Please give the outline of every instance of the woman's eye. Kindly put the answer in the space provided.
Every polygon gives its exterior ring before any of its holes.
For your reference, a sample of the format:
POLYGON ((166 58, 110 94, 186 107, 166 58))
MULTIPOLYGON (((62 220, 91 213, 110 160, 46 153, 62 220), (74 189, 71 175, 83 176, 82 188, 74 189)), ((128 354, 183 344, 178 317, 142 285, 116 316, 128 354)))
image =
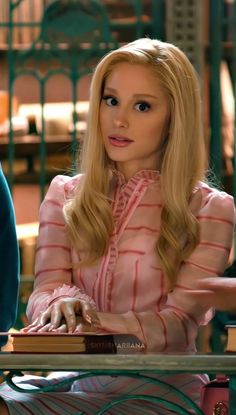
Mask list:
POLYGON ((103 99, 106 103, 108 106, 113 106, 117 105, 118 102, 116 98, 112 97, 104 96, 103 99))
POLYGON ((138 111, 143 112, 145 112, 149 110, 150 109, 150 105, 148 103, 144 102, 139 102, 141 103, 136 104, 135 107, 138 111))

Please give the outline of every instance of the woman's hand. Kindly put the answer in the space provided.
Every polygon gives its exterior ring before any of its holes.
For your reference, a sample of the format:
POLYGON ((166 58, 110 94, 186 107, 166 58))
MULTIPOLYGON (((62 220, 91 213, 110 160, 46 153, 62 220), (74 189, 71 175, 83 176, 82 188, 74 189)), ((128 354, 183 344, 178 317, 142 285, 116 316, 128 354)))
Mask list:
POLYGON ((91 318, 89 313, 94 310, 88 302, 75 298, 65 297, 61 297, 56 300, 49 306, 47 310, 42 313, 33 323, 26 327, 21 331, 26 332, 50 332, 55 330, 70 333, 74 332, 77 326, 77 318, 79 315, 82 319, 84 325, 88 328, 87 326, 91 326, 91 318))
MULTIPOLYGON (((91 332, 95 333, 96 331, 97 333, 98 329, 96 326, 91 323, 89 323, 83 319, 84 318, 78 316, 77 318, 76 316, 76 326, 74 331, 72 332, 75 333, 82 333, 87 332, 85 333, 91 332)), ((67 331, 67 325, 64 323, 57 328, 51 331, 53 333, 66 333, 67 331)))

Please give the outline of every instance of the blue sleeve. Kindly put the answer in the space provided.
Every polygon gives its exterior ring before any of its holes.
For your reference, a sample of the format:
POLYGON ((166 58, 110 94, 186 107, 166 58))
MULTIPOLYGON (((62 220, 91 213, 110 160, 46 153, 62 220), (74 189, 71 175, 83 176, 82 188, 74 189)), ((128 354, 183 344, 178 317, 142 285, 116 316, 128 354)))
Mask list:
MULTIPOLYGON (((7 183, 0 166, 0 331, 8 331, 14 324, 16 318, 18 297, 19 275, 19 253, 16 233, 14 209, 9 189, 7 183)), ((0 347, 5 343, 5 338, 0 339, 0 347)))

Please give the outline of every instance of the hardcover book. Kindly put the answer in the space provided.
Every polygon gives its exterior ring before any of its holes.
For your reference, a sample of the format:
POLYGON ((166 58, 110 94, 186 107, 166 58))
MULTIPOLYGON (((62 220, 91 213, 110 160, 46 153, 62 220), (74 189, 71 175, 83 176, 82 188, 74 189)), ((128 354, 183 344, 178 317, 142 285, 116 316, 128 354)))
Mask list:
POLYGON ((12 352, 15 353, 95 353, 93 354, 102 353, 134 353, 145 350, 145 346, 136 336, 128 334, 104 333, 52 333, 46 332, 48 333, 27 333, 20 332, 16 333, 9 333, 12 344, 12 352))

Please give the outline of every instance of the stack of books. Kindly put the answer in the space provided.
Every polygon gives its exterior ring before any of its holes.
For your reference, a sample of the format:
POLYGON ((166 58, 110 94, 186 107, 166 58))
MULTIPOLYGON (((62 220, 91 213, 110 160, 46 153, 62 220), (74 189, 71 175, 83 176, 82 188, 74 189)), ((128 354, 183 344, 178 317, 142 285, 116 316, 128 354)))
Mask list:
POLYGON ((100 353, 133 353, 140 352, 145 350, 145 346, 136 336, 128 334, 118 334, 114 333, 110 334, 100 333, 97 334, 93 333, 38 333, 37 332, 31 333, 16 332, 12 333, 1 333, 1 335, 9 335, 12 347, 12 353, 91 353, 95 354, 100 353))

